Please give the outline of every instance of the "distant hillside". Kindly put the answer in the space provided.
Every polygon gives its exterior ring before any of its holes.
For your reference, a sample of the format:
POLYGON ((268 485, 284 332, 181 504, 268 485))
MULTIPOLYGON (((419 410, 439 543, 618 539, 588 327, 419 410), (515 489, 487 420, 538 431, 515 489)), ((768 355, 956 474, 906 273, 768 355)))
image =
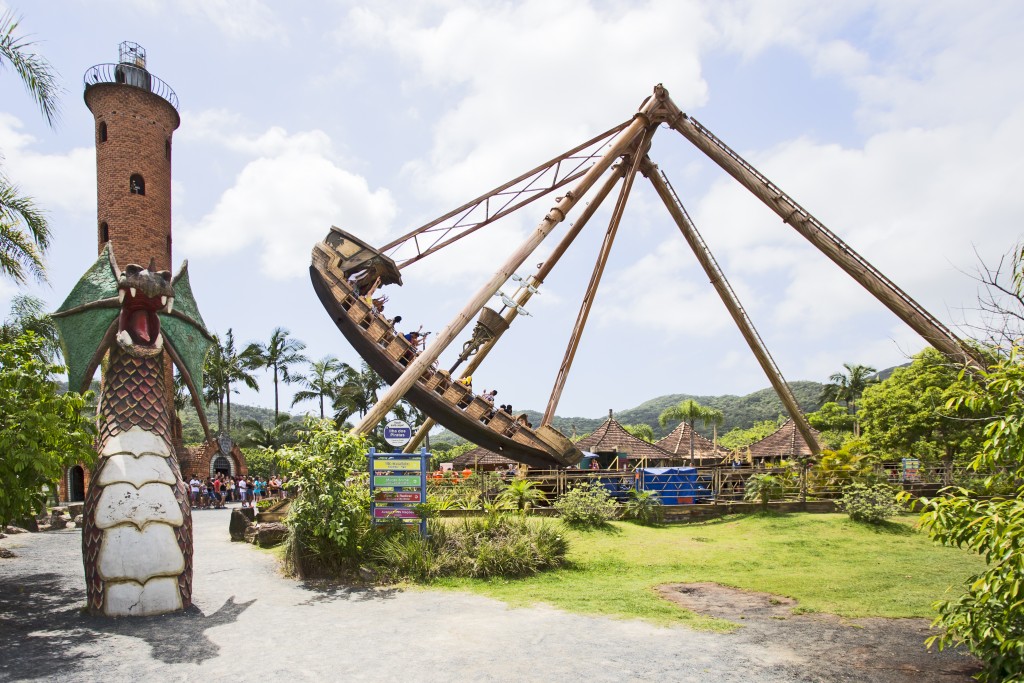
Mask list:
MULTIPOLYGON (((232 436, 237 439, 241 436, 239 427, 245 420, 255 420, 265 426, 271 426, 273 422, 274 411, 272 409, 233 403, 231 407, 232 436)), ((183 439, 186 444, 200 442, 204 440, 202 428, 195 410, 190 403, 186 408, 179 413, 182 421, 183 433, 183 439)), ((217 432, 217 411, 215 405, 206 405, 206 414, 209 425, 213 432, 217 432)), ((282 414, 289 415, 283 411, 282 414)))
MULTIPOLYGON (((667 408, 689 398, 703 405, 719 409, 724 415, 724 422, 718 429, 718 433, 723 434, 735 427, 748 428, 756 421, 773 420, 785 413, 785 408, 773 389, 769 387, 747 395, 699 396, 683 394, 666 395, 651 399, 633 408, 616 412, 615 419, 623 424, 634 424, 645 423, 650 425, 659 439, 668 434, 676 425, 671 424, 662 429, 657 417, 667 408)), ((551 424, 567 435, 591 433, 607 419, 607 413, 597 417, 555 417, 551 424)), ((820 398, 824 385, 818 382, 797 381, 790 384, 798 403, 805 412, 816 411, 821 405, 820 398)), ((436 442, 460 443, 464 440, 447 430, 431 437, 436 442)), ((542 414, 531 410, 523 410, 534 424, 539 424, 542 414)), ((703 427, 698 421, 696 431, 710 437, 712 433, 712 427, 703 427)))

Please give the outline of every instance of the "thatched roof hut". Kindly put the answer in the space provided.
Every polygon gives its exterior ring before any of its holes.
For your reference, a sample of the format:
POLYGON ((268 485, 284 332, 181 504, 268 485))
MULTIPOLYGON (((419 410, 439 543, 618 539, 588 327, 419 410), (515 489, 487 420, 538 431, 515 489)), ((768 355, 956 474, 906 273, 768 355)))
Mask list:
POLYGON ((477 469, 487 471, 508 469, 509 465, 519 465, 516 461, 482 447, 477 447, 458 456, 453 460, 453 470, 460 471, 466 469, 477 469))
POLYGON ((644 459, 661 461, 673 457, 657 445, 649 443, 630 434, 614 419, 611 411, 609 411, 609 418, 591 434, 578 442, 576 446, 582 450, 600 454, 607 453, 625 454, 632 460, 644 459))
POLYGON ((696 461, 704 463, 717 461, 723 458, 726 454, 722 449, 717 449, 712 441, 692 430, 687 422, 683 421, 668 435, 656 442, 657 446, 678 458, 690 459, 690 435, 692 431, 694 448, 693 455, 696 461))
MULTIPOLYGON (((812 453, 796 426, 793 420, 789 419, 775 432, 752 444, 748 447, 750 455, 755 459, 763 460, 776 458, 787 459, 792 458, 811 457, 812 453)), ((812 434, 820 442, 818 430, 811 428, 812 434)))

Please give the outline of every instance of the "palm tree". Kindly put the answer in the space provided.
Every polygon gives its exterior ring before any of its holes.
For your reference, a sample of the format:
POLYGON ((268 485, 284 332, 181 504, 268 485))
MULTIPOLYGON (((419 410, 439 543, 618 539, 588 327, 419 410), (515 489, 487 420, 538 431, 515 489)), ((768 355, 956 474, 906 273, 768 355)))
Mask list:
POLYGON ((360 371, 347 364, 343 363, 339 373, 342 383, 334 400, 335 420, 339 424, 357 412, 361 418, 378 400, 378 392, 384 385, 382 378, 370 368, 367 363, 363 362, 360 371))
POLYGON ((310 372, 308 376, 296 376, 295 381, 307 388, 296 393, 292 401, 292 407, 297 403, 315 399, 319 401, 320 413, 320 418, 324 419, 325 415, 324 402, 325 397, 333 400, 338 391, 340 374, 343 366, 340 360, 333 356, 327 356, 310 364, 310 372))
POLYGON ((710 423, 713 429, 713 448, 717 449, 717 429, 724 421, 724 413, 718 409, 707 407, 707 413, 703 421, 704 426, 710 423))
POLYGON ((240 425, 247 430, 241 441, 242 445, 263 447, 272 450, 278 450, 283 446, 294 441, 298 424, 291 421, 291 416, 286 415, 275 415, 273 425, 265 426, 257 420, 245 420, 240 425))
POLYGON ((547 496, 541 489, 537 488, 535 483, 527 479, 514 479, 499 495, 496 501, 514 505, 520 511, 524 512, 530 507, 538 503, 547 502, 547 496))
POLYGON ((46 360, 53 361, 60 353, 59 337, 56 326, 53 320, 46 312, 46 307, 43 300, 31 295, 19 294, 12 297, 9 317, 0 324, 0 343, 9 343, 26 332, 32 332, 42 340, 41 352, 46 360))
POLYGON ((640 423, 638 424, 629 424, 623 425, 623 429, 624 429, 633 436, 650 443, 654 443, 654 433, 652 427, 645 423, 640 423))
MULTIPOLYGON (((0 273, 19 283, 24 283, 29 272, 37 281, 45 281, 44 251, 49 247, 50 235, 49 226, 44 214, 36 206, 31 198, 20 195, 18 188, 0 171, 0 273)), ((44 117, 51 128, 55 125, 59 111, 59 90, 56 73, 47 60, 28 50, 34 43, 17 34, 19 19, 9 10, 0 15, 0 69, 9 64, 21 79, 33 99, 37 102, 44 117)))
POLYGON ((659 416, 659 423, 663 428, 669 421, 676 420, 686 421, 690 428, 690 463, 694 464, 695 459, 694 423, 700 419, 704 425, 714 421, 716 412, 720 415, 719 411, 712 408, 703 406, 692 399, 686 399, 678 404, 665 409, 659 416))
POLYGON ((203 397, 206 404, 213 404, 217 405, 218 427, 218 433, 223 433, 224 423, 224 400, 227 382, 226 378, 227 368, 224 350, 224 346, 221 342, 219 335, 213 334, 213 342, 204 362, 203 381, 203 397))
POLYGON ((273 331, 268 344, 251 343, 243 353, 252 363, 251 367, 266 368, 272 370, 273 375, 275 400, 275 420, 279 414, 279 380, 289 385, 294 379, 290 372, 290 368, 296 364, 308 362, 306 357, 300 352, 306 347, 304 343, 296 339, 289 338, 289 333, 286 329, 279 327, 273 331))
MULTIPOLYGON (((842 401, 850 413, 856 415, 856 404, 865 389, 870 385, 878 382, 877 371, 874 367, 857 364, 844 363, 845 372, 840 371, 832 374, 829 379, 829 384, 825 385, 821 397, 823 401, 842 401)), ((859 423, 854 421, 854 435, 859 437, 859 423)))
POLYGON ((240 353, 236 352, 232 329, 230 327, 225 336, 225 342, 223 348, 223 371, 226 406, 226 413, 227 429, 229 434, 232 426, 230 397, 232 392, 231 386, 233 382, 241 382, 251 389, 259 392, 259 385, 254 375, 248 371, 253 368, 255 361, 247 354, 248 348, 240 353))

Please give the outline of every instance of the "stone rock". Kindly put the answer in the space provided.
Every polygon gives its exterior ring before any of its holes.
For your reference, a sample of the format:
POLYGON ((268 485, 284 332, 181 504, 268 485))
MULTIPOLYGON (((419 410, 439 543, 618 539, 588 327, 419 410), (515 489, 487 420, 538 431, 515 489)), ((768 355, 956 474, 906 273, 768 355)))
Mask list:
POLYGON ((285 524, 277 522, 259 524, 256 533, 255 543, 262 548, 272 547, 280 544, 285 541, 288 535, 288 529, 285 524))
POLYGON ((79 526, 79 527, 83 525, 83 523, 84 519, 83 514, 79 513, 74 517, 73 521, 75 525, 79 526))
POLYGON ((45 532, 50 530, 52 527, 48 524, 38 524, 36 530, 38 532, 45 532))
POLYGON ((6 533, 0 532, 0 539, 3 539, 7 537, 6 533))
POLYGON ((241 541, 245 540, 245 532, 252 520, 245 513, 246 509, 236 509, 232 509, 229 525, 229 533, 232 541, 241 541))
POLYGON ((72 503, 67 505, 68 514, 75 518, 76 523, 81 523, 80 519, 84 512, 84 503, 72 503))
POLYGON ((40 530, 37 522, 34 517, 30 517, 18 521, 18 525, 22 528, 23 531, 33 532, 37 532, 40 530))
MULTIPOLYGON (((50 530, 56 530, 65 529, 67 526, 67 521, 65 517, 61 516, 55 516, 50 518, 48 526, 50 530)), ((42 531, 42 524, 40 528, 42 531)))
POLYGON ((377 581, 377 573, 371 569, 364 566, 360 566, 358 572, 361 579, 365 582, 371 583, 377 581))
POLYGON ((16 557, 15 553, 6 548, 0 547, 0 558, 7 559, 16 557))
POLYGON ((23 528, 13 525, 9 525, 5 527, 5 532, 12 535, 24 533, 27 533, 27 529, 23 528))
POLYGON ((249 543, 255 543, 256 537, 258 530, 258 525, 254 524, 249 524, 246 528, 243 536, 245 541, 249 543))

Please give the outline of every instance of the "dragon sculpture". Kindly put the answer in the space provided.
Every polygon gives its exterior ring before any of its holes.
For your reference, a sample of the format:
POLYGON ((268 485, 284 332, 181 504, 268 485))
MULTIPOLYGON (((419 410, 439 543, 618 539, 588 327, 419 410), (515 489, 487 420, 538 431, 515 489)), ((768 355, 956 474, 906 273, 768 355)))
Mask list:
POLYGON ((192 525, 189 498, 172 445, 172 425, 165 373, 165 353, 169 355, 190 391, 208 438, 209 431, 199 399, 204 358, 212 340, 205 328, 192 295, 186 261, 173 281, 170 272, 130 264, 121 272, 108 245, 98 260, 86 273, 54 316, 59 329, 72 390, 86 390, 98 366, 103 362, 102 386, 98 418, 97 458, 85 502, 83 518, 83 554, 89 612, 108 616, 151 615, 185 609, 191 605, 192 571, 192 525))

